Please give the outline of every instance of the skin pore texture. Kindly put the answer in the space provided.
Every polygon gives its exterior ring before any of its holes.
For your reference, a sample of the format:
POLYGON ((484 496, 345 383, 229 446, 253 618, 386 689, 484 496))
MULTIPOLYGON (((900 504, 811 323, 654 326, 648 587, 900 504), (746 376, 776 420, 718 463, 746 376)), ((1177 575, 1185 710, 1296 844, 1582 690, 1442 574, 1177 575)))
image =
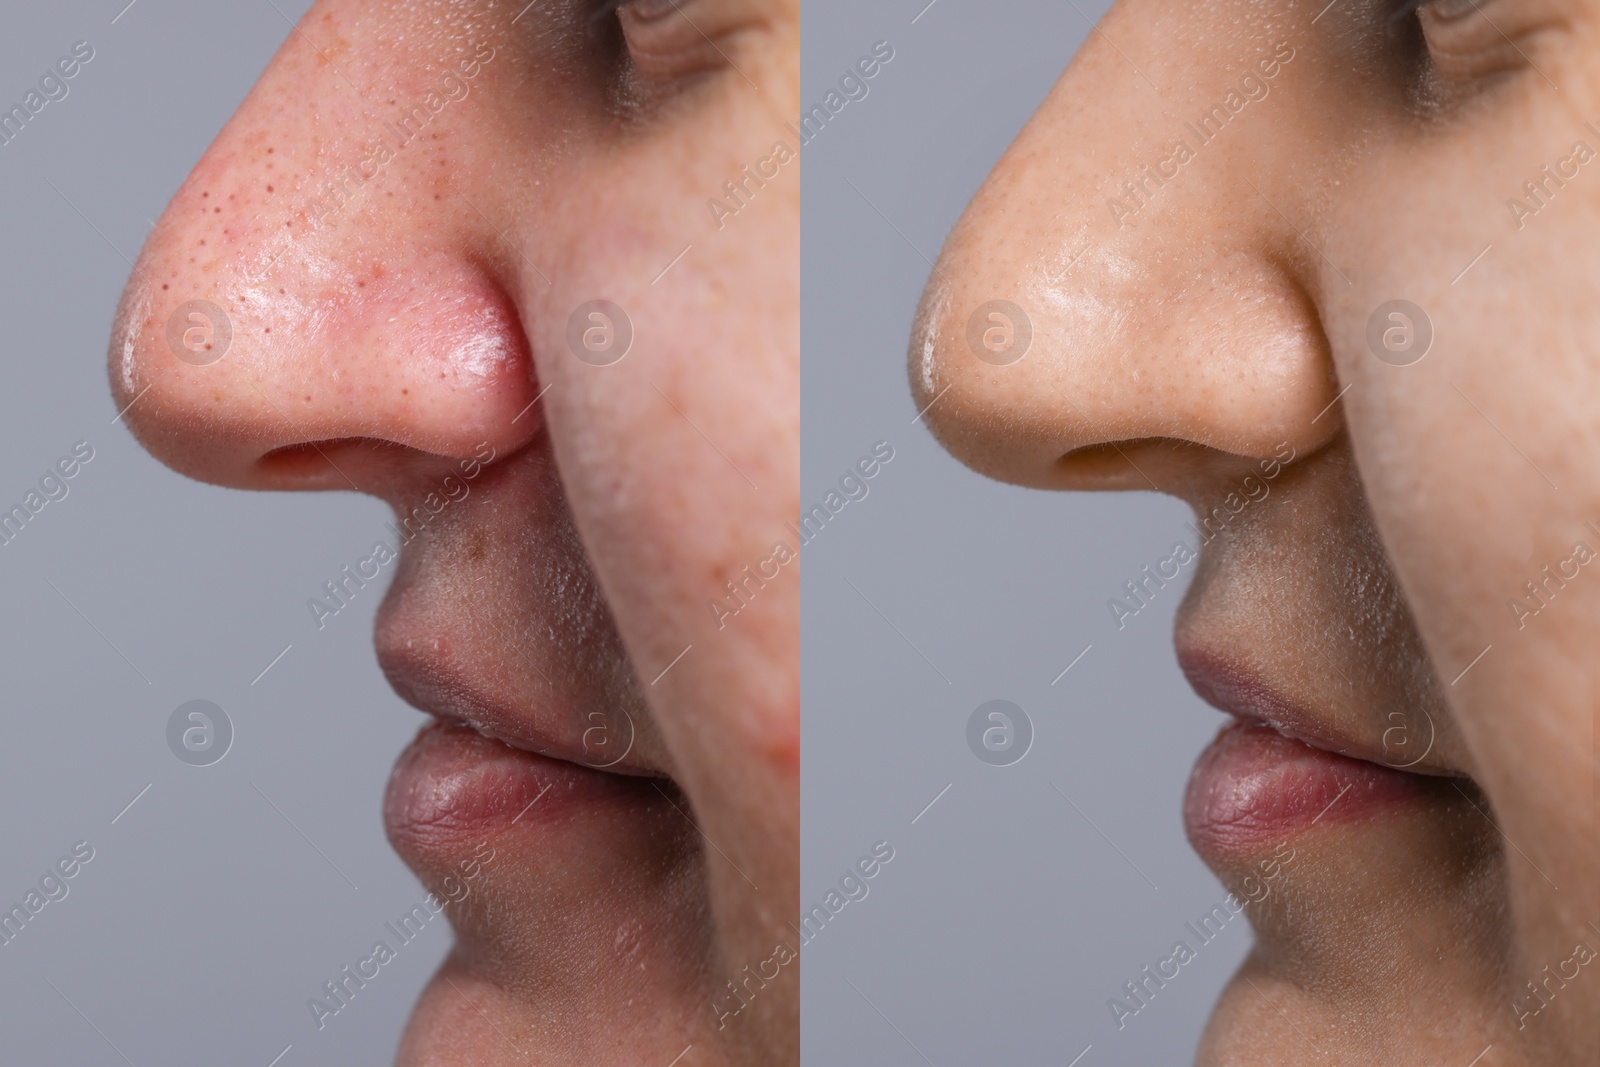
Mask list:
MULTIPOLYGON (((397 563, 377 623, 378 659, 400 694, 439 718, 400 759, 383 808, 390 840, 426 886, 445 898, 458 943, 419 1001, 398 1053, 403 1065, 636 1065, 731 1065, 798 1064, 798 949, 788 924, 798 909, 798 568, 748 591, 736 616, 710 610, 749 564, 771 557, 798 505, 798 163, 753 190, 730 218, 707 209, 744 167, 770 157, 798 103, 798 0, 634 0, 615 9, 585 0, 323 0, 314 5, 176 195, 143 251, 120 306, 108 359, 115 400, 140 440, 161 460, 191 477, 246 489, 364 491, 421 520, 397 563), (233 337, 222 359, 200 366, 168 345, 168 319, 190 300, 208 300, 227 315, 233 337), (569 341, 574 310, 595 299, 620 305, 634 330, 626 356, 605 366, 569 341)), ((578 316, 580 338, 599 320, 578 316)))
POLYGON ((1274 854, 1292 852, 1265 901, 1245 906, 1258 942, 1219 1002, 1197 1053, 1202 1065, 1417 1064, 1571 1065, 1600 1062, 1600 751, 1600 572, 1585 563, 1600 547, 1600 307, 1593 298, 1600 199, 1600 5, 1591 0, 1443 0, 1411 7, 1382 0, 1225 0, 1203 4, 1120 0, 995 169, 950 237, 926 292, 908 357, 914 397, 945 447, 977 471, 1025 486, 1064 490, 1162 490, 1217 518, 1176 624, 1179 660, 1200 694, 1242 720, 1200 759, 1185 808, 1191 842, 1232 892, 1274 854), (1015 303, 1031 324, 1031 347, 1016 361, 977 358, 968 341, 970 317, 996 299, 1015 303), (1242 510, 1226 505, 1272 457, 1291 454, 1267 498, 1242 510), (1432 328, 1431 347, 1406 349, 1423 320, 1379 312, 1396 299, 1417 305, 1432 328))

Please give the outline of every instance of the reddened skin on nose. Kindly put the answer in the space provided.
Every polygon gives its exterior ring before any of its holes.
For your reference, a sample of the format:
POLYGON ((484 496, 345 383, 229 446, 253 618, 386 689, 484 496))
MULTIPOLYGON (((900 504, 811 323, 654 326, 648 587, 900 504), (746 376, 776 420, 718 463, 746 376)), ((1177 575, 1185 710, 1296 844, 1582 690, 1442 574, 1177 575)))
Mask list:
POLYGON ((278 488, 257 463, 274 450, 316 442, 368 439, 443 457, 473 456, 485 443, 502 456, 525 444, 541 425, 537 412, 526 411, 538 393, 529 346, 518 309, 499 279, 447 233, 423 231, 404 242, 311 232, 285 248, 263 272, 249 243, 266 238, 251 223, 236 229, 183 208, 211 198, 191 180, 168 211, 144 251, 119 308, 109 359, 114 392, 133 432, 164 463, 201 480, 249 488, 278 488), (189 250, 232 244, 204 261, 189 250))

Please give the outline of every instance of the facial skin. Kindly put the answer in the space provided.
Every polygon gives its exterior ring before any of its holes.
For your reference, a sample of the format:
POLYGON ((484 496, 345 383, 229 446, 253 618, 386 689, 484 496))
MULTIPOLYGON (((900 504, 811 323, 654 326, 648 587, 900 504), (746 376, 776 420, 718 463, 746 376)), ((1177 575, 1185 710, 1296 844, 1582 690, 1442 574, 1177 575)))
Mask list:
MULTIPOLYGON (((368 491, 417 521, 377 620, 378 658, 401 695, 457 725, 431 727, 400 761, 384 807, 390 839, 429 889, 444 897, 459 943, 423 995, 401 1045, 400 1064, 663 1064, 725 1065, 798 1063, 798 963, 788 921, 798 910, 798 567, 758 587, 740 575, 771 555, 798 506, 798 161, 718 218, 707 202, 772 152, 798 102, 798 3, 792 0, 637 0, 590 23, 598 3, 324 0, 313 7, 173 200, 145 248, 121 304, 108 361, 116 401, 141 441, 161 460, 190 476, 238 488, 368 491), (231 347, 209 366, 178 359, 166 338, 169 317, 188 300, 210 300, 231 319, 231 347), (569 347, 569 317, 596 298, 622 306, 635 333, 625 359, 598 367, 569 347), (737 578, 745 592, 736 616, 710 610, 737 578)), ((575 334, 603 347, 608 323, 579 316, 575 334)))
POLYGON ((1580 1064, 1600 1061, 1600 851, 1596 718, 1600 702, 1600 568, 1572 560, 1599 548, 1600 308, 1593 298, 1600 195, 1600 154, 1600 6, 1589 0, 1438 0, 1413 15, 1382 2, 1121 0, 1111 11, 968 208, 929 281, 909 359, 913 393, 942 443, 978 472, 1041 489, 1163 490, 1191 502, 1200 518, 1223 506, 1176 624, 1179 659, 1200 692, 1223 708, 1278 728, 1235 729, 1200 761, 1186 807, 1191 841, 1233 892, 1281 845, 1293 852, 1263 903, 1246 905, 1258 944, 1222 997, 1198 1051, 1201 1064, 1580 1064), (1016 303, 1031 320, 1032 344, 1019 361, 979 360, 967 343, 969 317, 991 299, 1016 303), (1379 358, 1367 337, 1375 309, 1400 298, 1425 308, 1435 339, 1420 363, 1383 345, 1406 348, 1405 321, 1379 317, 1379 358), (1285 444, 1293 454, 1265 497, 1239 510, 1225 503, 1285 444), (1283 732, 1360 758, 1353 763, 1284 739, 1283 732), (1216 104, 1224 109, 1202 136, 1191 129, 1216 104))

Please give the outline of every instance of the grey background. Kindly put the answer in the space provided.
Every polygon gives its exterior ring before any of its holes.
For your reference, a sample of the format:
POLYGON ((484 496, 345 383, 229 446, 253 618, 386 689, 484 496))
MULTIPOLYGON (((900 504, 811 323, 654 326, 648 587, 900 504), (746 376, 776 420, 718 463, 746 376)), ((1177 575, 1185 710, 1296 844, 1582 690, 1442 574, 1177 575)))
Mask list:
MULTIPOLYGON (((10 908, 75 841, 89 840, 96 856, 0 955, 6 1061, 84 1065, 223 1063, 296 1065, 386 1061, 417 991, 449 945, 443 923, 431 927, 319 1033, 304 1002, 423 894, 384 842, 377 808, 390 763, 422 718, 391 695, 373 663, 369 630, 377 589, 316 632, 304 600, 383 531, 384 505, 349 495, 254 495, 197 485, 159 467, 114 419, 102 367, 112 311, 137 249, 167 200, 307 6, 306 0, 217 4, 194 0, 15 5, 0 36, 0 103, 13 104, 74 41, 89 39, 97 56, 0 156, 0 338, 0 504, 9 509, 79 439, 97 456, 0 556, 6 716, 0 755, 0 906, 10 908), (165 721, 176 706, 197 697, 220 703, 235 724, 234 749, 211 768, 186 767, 166 749, 165 721)), ((1145 494, 1102 498, 1032 493, 983 481, 948 459, 913 419, 901 358, 927 263, 973 190, 1062 69, 1102 5, 1018 0, 940 0, 912 26, 923 0, 866 5, 806 0, 804 100, 811 104, 878 39, 890 40, 897 57, 806 151, 804 493, 809 505, 880 438, 898 455, 806 552, 803 903, 810 907, 879 839, 897 856, 804 952, 805 1061, 814 1064, 1067 1063, 1092 1043, 1080 1066, 1184 1062, 1215 993, 1248 944, 1236 923, 1118 1034, 1104 1003, 1224 894, 1183 843, 1177 808, 1188 766, 1218 720, 1189 693, 1173 664, 1168 631, 1177 589, 1118 634, 1103 602, 1182 533, 1183 507, 1145 494), (1008 769, 982 765, 964 743, 967 715, 994 697, 1018 701, 1035 723, 1033 751, 1008 769), (1050 681, 1090 643, 1094 648, 1053 687, 1050 681)))
POLYGON ((0 508, 9 509, 79 439, 96 449, 63 501, 49 504, 0 555, 5 712, 0 758, 0 909, 10 909, 77 840, 91 843, 96 856, 0 955, 0 1021, 5 1063, 95 1065, 230 1064, 265 1067, 291 1044, 279 1067, 387 1062, 417 993, 449 945, 449 930, 437 919, 319 1033, 305 1002, 425 894, 384 841, 379 805, 390 765, 423 718, 395 698, 376 668, 369 632, 380 590, 372 588, 317 633, 305 600, 382 534, 388 508, 352 494, 263 496, 188 482, 150 460, 115 416, 103 370, 111 316, 136 252, 161 210, 307 7, 309 0, 143 0, 94 2, 10 4, 0 44, 0 101, 9 109, 75 41, 90 40, 97 55, 12 143, 0 147, 0 344, 0 508), (222 705, 236 728, 232 751, 213 767, 188 767, 166 748, 165 723, 176 706, 197 697, 222 705))
POLYGON ((957 465, 914 419, 903 362, 916 301, 945 233, 1107 6, 1104 1, 928 0, 806 0, 802 99, 809 107, 876 41, 889 40, 897 55, 805 150, 803 254, 803 505, 815 504, 876 440, 889 440, 898 455, 807 549, 803 591, 803 910, 815 905, 874 841, 889 840, 897 855, 803 950, 803 1060, 809 1065, 1032 1064, 1141 1067, 1189 1062, 1211 1003, 1249 946, 1249 929, 1237 918, 1119 1032, 1106 1001, 1189 934, 1183 929, 1227 895, 1186 845, 1180 797, 1194 758, 1223 720, 1191 694, 1175 665, 1170 624, 1182 591, 1173 585, 1118 633, 1105 601, 1184 536, 1187 507, 1153 494, 1048 494, 991 483, 957 465), (1021 704, 1035 725, 1032 751, 1004 769, 981 763, 966 746, 966 720, 977 706, 998 697, 1021 704), (1056 684, 1059 673, 1089 645, 1093 648, 1056 684))

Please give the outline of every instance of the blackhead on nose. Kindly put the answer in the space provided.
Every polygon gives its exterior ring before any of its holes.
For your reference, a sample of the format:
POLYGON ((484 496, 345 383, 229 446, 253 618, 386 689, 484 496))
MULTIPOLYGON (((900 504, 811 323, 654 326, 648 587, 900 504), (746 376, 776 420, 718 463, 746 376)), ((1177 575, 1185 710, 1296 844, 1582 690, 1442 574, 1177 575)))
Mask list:
MULTIPOLYGON (((365 104, 378 85, 406 84, 409 63, 402 46, 364 40, 365 67, 348 66, 364 89, 358 95, 302 35, 293 33, 251 94, 191 172, 148 240, 124 294, 111 341, 109 368, 115 398, 136 435, 160 460, 195 478, 246 488, 370 488, 385 481, 396 465, 448 468, 486 443, 502 456, 526 444, 542 423, 529 409, 538 391, 524 327, 498 238, 470 203, 484 174, 472 164, 443 166, 442 161, 477 158, 478 140, 491 135, 465 113, 481 100, 463 99, 400 128, 380 123, 365 104)), ((483 59, 463 40, 451 63, 483 74, 483 59)), ((338 40, 336 20, 315 30, 338 40)))

